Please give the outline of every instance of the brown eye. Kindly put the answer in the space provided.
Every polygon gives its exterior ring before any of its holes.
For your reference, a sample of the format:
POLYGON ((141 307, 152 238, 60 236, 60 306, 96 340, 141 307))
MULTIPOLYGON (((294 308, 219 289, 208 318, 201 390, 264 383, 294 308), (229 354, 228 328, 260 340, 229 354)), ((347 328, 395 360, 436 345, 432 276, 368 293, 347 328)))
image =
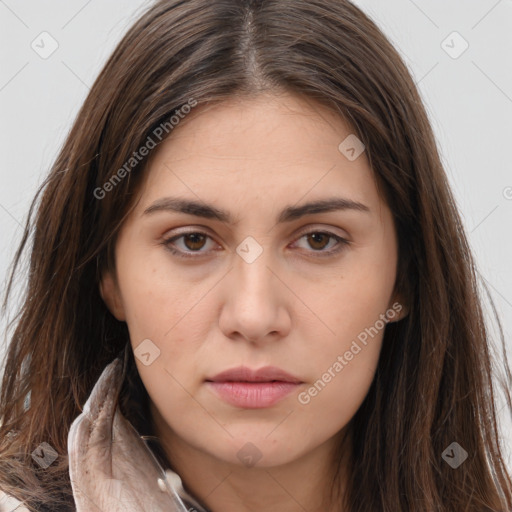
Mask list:
POLYGON ((183 241, 186 248, 191 250, 196 251, 202 248, 205 244, 206 236, 200 233, 191 233, 183 235, 183 241))
POLYGON ((212 238, 206 233, 192 231, 187 233, 183 233, 166 239, 161 243, 174 254, 185 258, 189 257, 192 258, 206 255, 208 252, 208 242, 214 246, 212 238))
POLYGON ((311 231, 300 236, 296 244, 300 245, 299 243, 302 239, 306 240, 306 244, 302 244, 302 248, 311 253, 315 253, 314 255, 319 257, 335 255, 351 244, 349 241, 331 232, 315 231, 311 231))
POLYGON ((313 249, 317 250, 321 250, 325 248, 328 244, 332 236, 325 233, 318 232, 314 232, 306 235, 308 239, 308 242, 313 249))

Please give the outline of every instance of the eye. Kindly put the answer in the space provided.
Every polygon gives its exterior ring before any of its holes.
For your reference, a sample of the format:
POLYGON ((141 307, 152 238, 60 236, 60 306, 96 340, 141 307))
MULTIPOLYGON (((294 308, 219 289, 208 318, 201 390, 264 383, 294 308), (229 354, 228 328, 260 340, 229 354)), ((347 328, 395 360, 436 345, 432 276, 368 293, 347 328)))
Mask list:
POLYGON ((351 243, 348 240, 333 233, 326 231, 309 231, 311 232, 304 233, 298 240, 306 239, 307 244, 314 250, 312 252, 319 253, 314 256, 327 256, 338 253, 351 243), (323 250, 330 245, 329 250, 323 250))
POLYGON ((186 258, 189 257, 196 257, 191 253, 205 253, 209 251, 201 251, 202 248, 206 246, 208 241, 212 242, 211 237, 205 233, 197 231, 191 231, 165 239, 162 244, 175 255, 186 258), (181 246, 177 250, 176 246, 181 246), (178 240, 182 243, 177 243, 178 240))
MULTIPOLYGON (((210 251, 202 249, 208 246, 208 242, 213 243, 212 238, 206 233, 199 231, 190 231, 165 239, 162 243, 167 249, 177 256, 185 258, 197 258, 202 253, 207 253, 210 251)), ((308 232, 301 235, 298 240, 306 239, 307 243, 315 255, 321 257, 336 254, 350 244, 348 240, 333 233, 326 231, 317 231, 308 232), (329 251, 324 249, 330 245, 329 251)))

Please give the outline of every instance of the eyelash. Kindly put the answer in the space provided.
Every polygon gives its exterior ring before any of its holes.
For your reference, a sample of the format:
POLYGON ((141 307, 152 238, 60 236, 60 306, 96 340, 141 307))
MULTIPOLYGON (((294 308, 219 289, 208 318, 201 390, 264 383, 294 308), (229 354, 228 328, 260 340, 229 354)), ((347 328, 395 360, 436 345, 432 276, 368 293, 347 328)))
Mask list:
MULTIPOLYGON (((331 249, 327 251, 321 250, 312 250, 313 253, 316 253, 315 257, 319 257, 319 258, 332 256, 342 251, 347 246, 352 242, 350 242, 344 238, 327 231, 315 230, 303 233, 299 236, 298 240, 308 235, 315 234, 320 234, 325 235, 332 239, 334 239, 338 242, 334 249, 331 249)), ((162 244, 173 254, 182 258, 197 258, 201 256, 194 256, 195 253, 200 254, 205 251, 182 251, 177 249, 172 246, 173 242, 185 236, 193 234, 198 235, 202 235, 211 239, 211 237, 206 233, 199 231, 189 231, 163 240, 162 244)))

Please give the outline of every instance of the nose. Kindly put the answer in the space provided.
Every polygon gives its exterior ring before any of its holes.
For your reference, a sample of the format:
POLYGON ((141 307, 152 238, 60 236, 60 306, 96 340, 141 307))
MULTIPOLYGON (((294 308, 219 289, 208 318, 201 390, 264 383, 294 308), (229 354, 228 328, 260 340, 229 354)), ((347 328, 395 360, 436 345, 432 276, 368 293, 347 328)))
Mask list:
POLYGON ((224 290, 223 294, 224 300, 219 319, 219 327, 226 337, 234 340, 241 339, 254 343, 264 343, 268 341, 275 341, 288 335, 291 326, 290 309, 290 304, 293 299, 293 295, 287 287, 283 276, 279 276, 279 272, 269 256, 269 250, 265 250, 253 261, 247 260, 235 253, 232 269, 223 281, 224 290))

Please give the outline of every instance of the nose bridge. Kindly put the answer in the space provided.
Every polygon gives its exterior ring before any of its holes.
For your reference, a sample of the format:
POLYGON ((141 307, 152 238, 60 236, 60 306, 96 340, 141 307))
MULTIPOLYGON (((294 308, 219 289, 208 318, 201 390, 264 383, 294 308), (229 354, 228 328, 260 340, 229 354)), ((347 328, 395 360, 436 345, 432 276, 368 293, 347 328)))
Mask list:
POLYGON ((285 306, 282 302, 284 298, 280 289, 281 285, 271 269, 275 261, 268 246, 264 247, 252 237, 247 237, 237 247, 232 269, 225 293, 225 301, 219 321, 221 329, 228 338, 237 335, 253 342, 266 339, 266 335, 273 333, 279 333, 284 336, 290 326, 290 319, 285 306))
POLYGON ((236 248, 237 259, 235 257, 235 276, 241 287, 249 293, 252 294, 270 293, 270 281, 274 278, 272 273, 269 268, 271 261, 271 251, 267 244, 266 248, 252 236, 247 236, 236 248))

